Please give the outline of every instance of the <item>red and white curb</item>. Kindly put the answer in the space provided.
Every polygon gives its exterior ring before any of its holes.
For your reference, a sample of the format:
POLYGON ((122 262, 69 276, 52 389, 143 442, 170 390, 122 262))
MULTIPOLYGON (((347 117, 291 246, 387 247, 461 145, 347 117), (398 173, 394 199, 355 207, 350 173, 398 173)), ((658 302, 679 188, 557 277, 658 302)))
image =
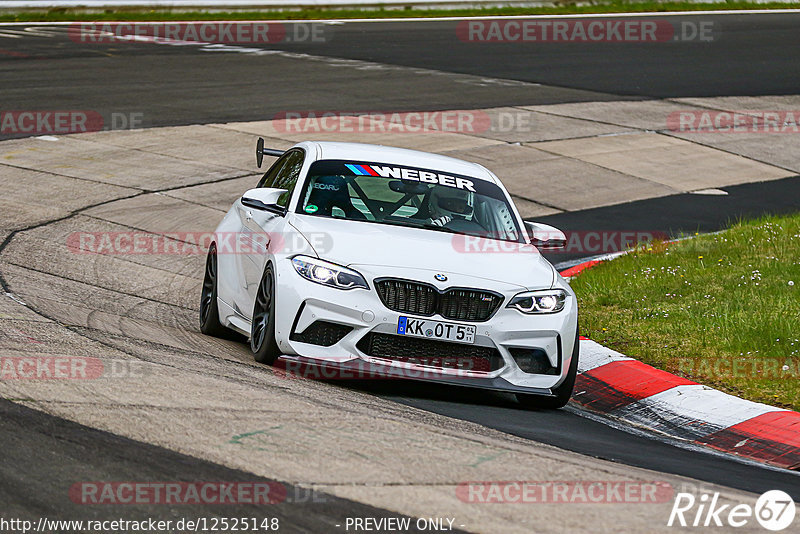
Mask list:
MULTIPOLYGON (((628 424, 660 433, 670 437, 782 468, 800 470, 800 413, 742 399, 737 397, 655 368, 582 337, 578 374, 572 400, 586 409, 603 414, 628 424)), ((594 259, 562 272, 562 276, 573 276, 603 260, 594 259)))

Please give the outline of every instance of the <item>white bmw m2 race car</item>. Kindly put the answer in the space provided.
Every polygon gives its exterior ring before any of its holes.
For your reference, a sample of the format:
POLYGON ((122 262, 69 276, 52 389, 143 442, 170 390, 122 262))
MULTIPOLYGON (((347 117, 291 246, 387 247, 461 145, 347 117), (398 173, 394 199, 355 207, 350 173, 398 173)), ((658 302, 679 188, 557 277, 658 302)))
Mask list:
POLYGON ((510 392, 526 407, 559 408, 569 401, 575 382, 579 352, 577 302, 573 291, 539 250, 565 246, 565 234, 549 226, 523 221, 505 188, 494 174, 478 164, 423 152, 364 144, 303 141, 285 152, 265 148, 261 138, 255 151, 259 167, 265 155, 279 157, 258 183, 235 202, 220 224, 208 252, 200 308, 201 332, 223 336, 228 328, 248 336, 255 361, 272 365, 278 360, 354 371, 357 379, 367 370, 382 377, 410 378, 510 392))

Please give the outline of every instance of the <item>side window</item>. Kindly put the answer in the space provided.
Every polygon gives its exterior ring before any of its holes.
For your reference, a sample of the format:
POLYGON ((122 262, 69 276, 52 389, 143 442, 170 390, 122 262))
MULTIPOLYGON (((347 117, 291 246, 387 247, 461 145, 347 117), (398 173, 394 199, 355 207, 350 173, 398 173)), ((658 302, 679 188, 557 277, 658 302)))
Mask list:
POLYGON ((304 152, 300 150, 292 150, 283 156, 272 165, 256 187, 287 189, 287 193, 284 193, 278 200, 278 205, 286 207, 299 177, 304 160, 304 152))
POLYGON ((285 165, 286 159, 288 159, 288 155, 284 155, 275 162, 273 164, 267 171, 257 184, 256 188, 272 188, 278 174, 282 167, 285 165))

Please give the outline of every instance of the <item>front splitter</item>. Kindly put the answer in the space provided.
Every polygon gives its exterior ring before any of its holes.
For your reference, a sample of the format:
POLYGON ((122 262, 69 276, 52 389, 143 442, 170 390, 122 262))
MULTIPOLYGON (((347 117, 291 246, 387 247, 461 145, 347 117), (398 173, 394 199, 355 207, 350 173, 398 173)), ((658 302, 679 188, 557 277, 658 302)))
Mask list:
POLYGON ((404 368, 376 363, 356 358, 341 361, 321 360, 292 355, 283 355, 275 364, 276 371, 285 373, 288 378, 323 380, 356 380, 397 379, 414 381, 440 383, 450 385, 513 393, 539 395, 543 397, 556 397, 549 388, 534 388, 515 385, 501 377, 480 377, 446 373, 434 368, 404 368))

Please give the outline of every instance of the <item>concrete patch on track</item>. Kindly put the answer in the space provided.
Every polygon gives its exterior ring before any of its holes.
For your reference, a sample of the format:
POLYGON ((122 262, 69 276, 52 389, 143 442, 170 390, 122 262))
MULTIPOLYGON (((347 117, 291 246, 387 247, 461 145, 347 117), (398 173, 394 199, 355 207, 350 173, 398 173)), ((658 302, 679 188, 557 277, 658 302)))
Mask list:
POLYGON ((678 192, 780 178, 795 174, 790 171, 657 133, 639 133, 615 137, 598 137, 587 139, 538 143, 537 148, 590 163, 599 167, 615 171, 669 187, 678 192))
MULTIPOLYGON (((546 522, 567 530, 617 531, 621 523, 630 531, 663 531, 671 504, 671 499, 656 503, 507 506, 480 504, 459 498, 456 489, 466 481, 661 481, 678 491, 689 479, 599 461, 507 435, 479 426, 392 403, 350 388, 319 382, 287 379, 254 361, 242 342, 208 338, 197 331, 196 309, 203 263, 203 254, 80 254, 66 245, 75 232, 201 232, 213 229, 225 209, 256 177, 252 170, 252 134, 266 134, 282 149, 292 141, 272 124, 260 122, 76 135, 52 141, 29 139, 0 142, 0 177, 13 199, 0 221, 4 233, 16 232, 0 252, 0 272, 13 298, 0 295, 0 346, 4 358, 76 357, 102 363, 102 377, 49 380, 0 379, 0 394, 63 418, 243 470, 414 516, 454 516, 467 530, 525 532, 546 522)), ((505 158, 521 162, 502 175, 514 195, 529 199, 524 206, 526 216, 597 205, 596 194, 577 178, 591 163, 480 135, 441 132, 385 136, 385 142, 470 157, 484 150, 505 150, 505 158), (558 161, 575 176, 565 187, 558 176, 531 185, 531 175, 538 175, 537 162, 558 161), (537 202, 548 187, 561 188, 567 205, 554 196, 543 205, 537 202)), ((752 494, 710 486, 720 491, 723 502, 753 502, 752 494)), ((609 188, 618 180, 647 180, 609 170, 605 175, 609 188)), ((369 134, 339 134, 336 139, 375 142, 369 134)), ((617 188, 617 201, 624 200, 628 188, 617 188)), ((655 195, 669 193, 653 180, 655 195)), ((572 117, 564 124, 564 132, 576 125, 572 117)), ((648 194, 640 190, 629 193, 634 199, 648 194)), ((703 148, 708 158, 717 154, 711 149, 703 148)), ((603 127, 592 135, 610 133, 603 127)), ((752 180, 764 179, 754 171, 752 180)))
MULTIPOLYGON (((800 95, 777 95, 777 96, 680 98, 666 100, 615 102, 575 103, 525 107, 534 111, 596 122, 604 125, 630 128, 646 132, 661 133, 741 157, 736 161, 729 160, 732 165, 740 166, 742 158, 771 165, 777 169, 766 169, 764 179, 769 179, 781 169, 789 171, 788 175, 795 174, 800 171, 796 138, 799 134, 795 129, 787 128, 787 133, 776 133, 775 129, 764 131, 712 131, 700 132, 682 131, 670 123, 670 117, 683 112, 708 113, 712 121, 719 112, 759 113, 776 111, 793 112, 796 118, 800 107, 800 95)), ((727 175, 718 169, 713 175, 723 178, 727 175)), ((678 159, 684 165, 690 163, 683 158, 678 159)))
MULTIPOLYGON (((701 133, 679 132, 673 134, 689 141, 757 160, 766 162, 796 172, 800 172, 800 160, 797 156, 797 128, 789 124, 783 124, 770 129, 773 133, 761 133, 757 131, 736 133, 732 135, 720 135, 716 133, 701 133), (779 128, 787 133, 774 132, 779 128)), ((783 96, 741 97, 691 98, 674 99, 682 105, 698 106, 713 110, 744 113, 773 112, 790 112, 793 116, 785 116, 780 118, 793 120, 795 126, 800 122, 800 96, 793 95, 783 96)))
MULTIPOLYGON (((546 152, 550 142, 520 145, 495 145, 470 151, 453 152, 449 154, 482 164, 500 176, 512 195, 553 209, 548 213, 545 209, 518 205, 524 217, 540 216, 562 211, 572 211, 620 203, 621 198, 630 201, 674 194, 676 189, 656 182, 600 166, 570 154, 562 155, 546 152)), ((578 145, 584 142, 583 138, 574 140, 578 145)))
POLYGON ((524 106, 528 110, 564 117, 569 117, 580 120, 591 121, 607 127, 616 126, 635 130, 658 131, 666 128, 666 119, 670 113, 687 109, 697 109, 697 105, 687 102, 683 105, 667 100, 642 100, 637 101, 593 102, 586 105, 579 103, 570 103, 541 106, 524 106))

